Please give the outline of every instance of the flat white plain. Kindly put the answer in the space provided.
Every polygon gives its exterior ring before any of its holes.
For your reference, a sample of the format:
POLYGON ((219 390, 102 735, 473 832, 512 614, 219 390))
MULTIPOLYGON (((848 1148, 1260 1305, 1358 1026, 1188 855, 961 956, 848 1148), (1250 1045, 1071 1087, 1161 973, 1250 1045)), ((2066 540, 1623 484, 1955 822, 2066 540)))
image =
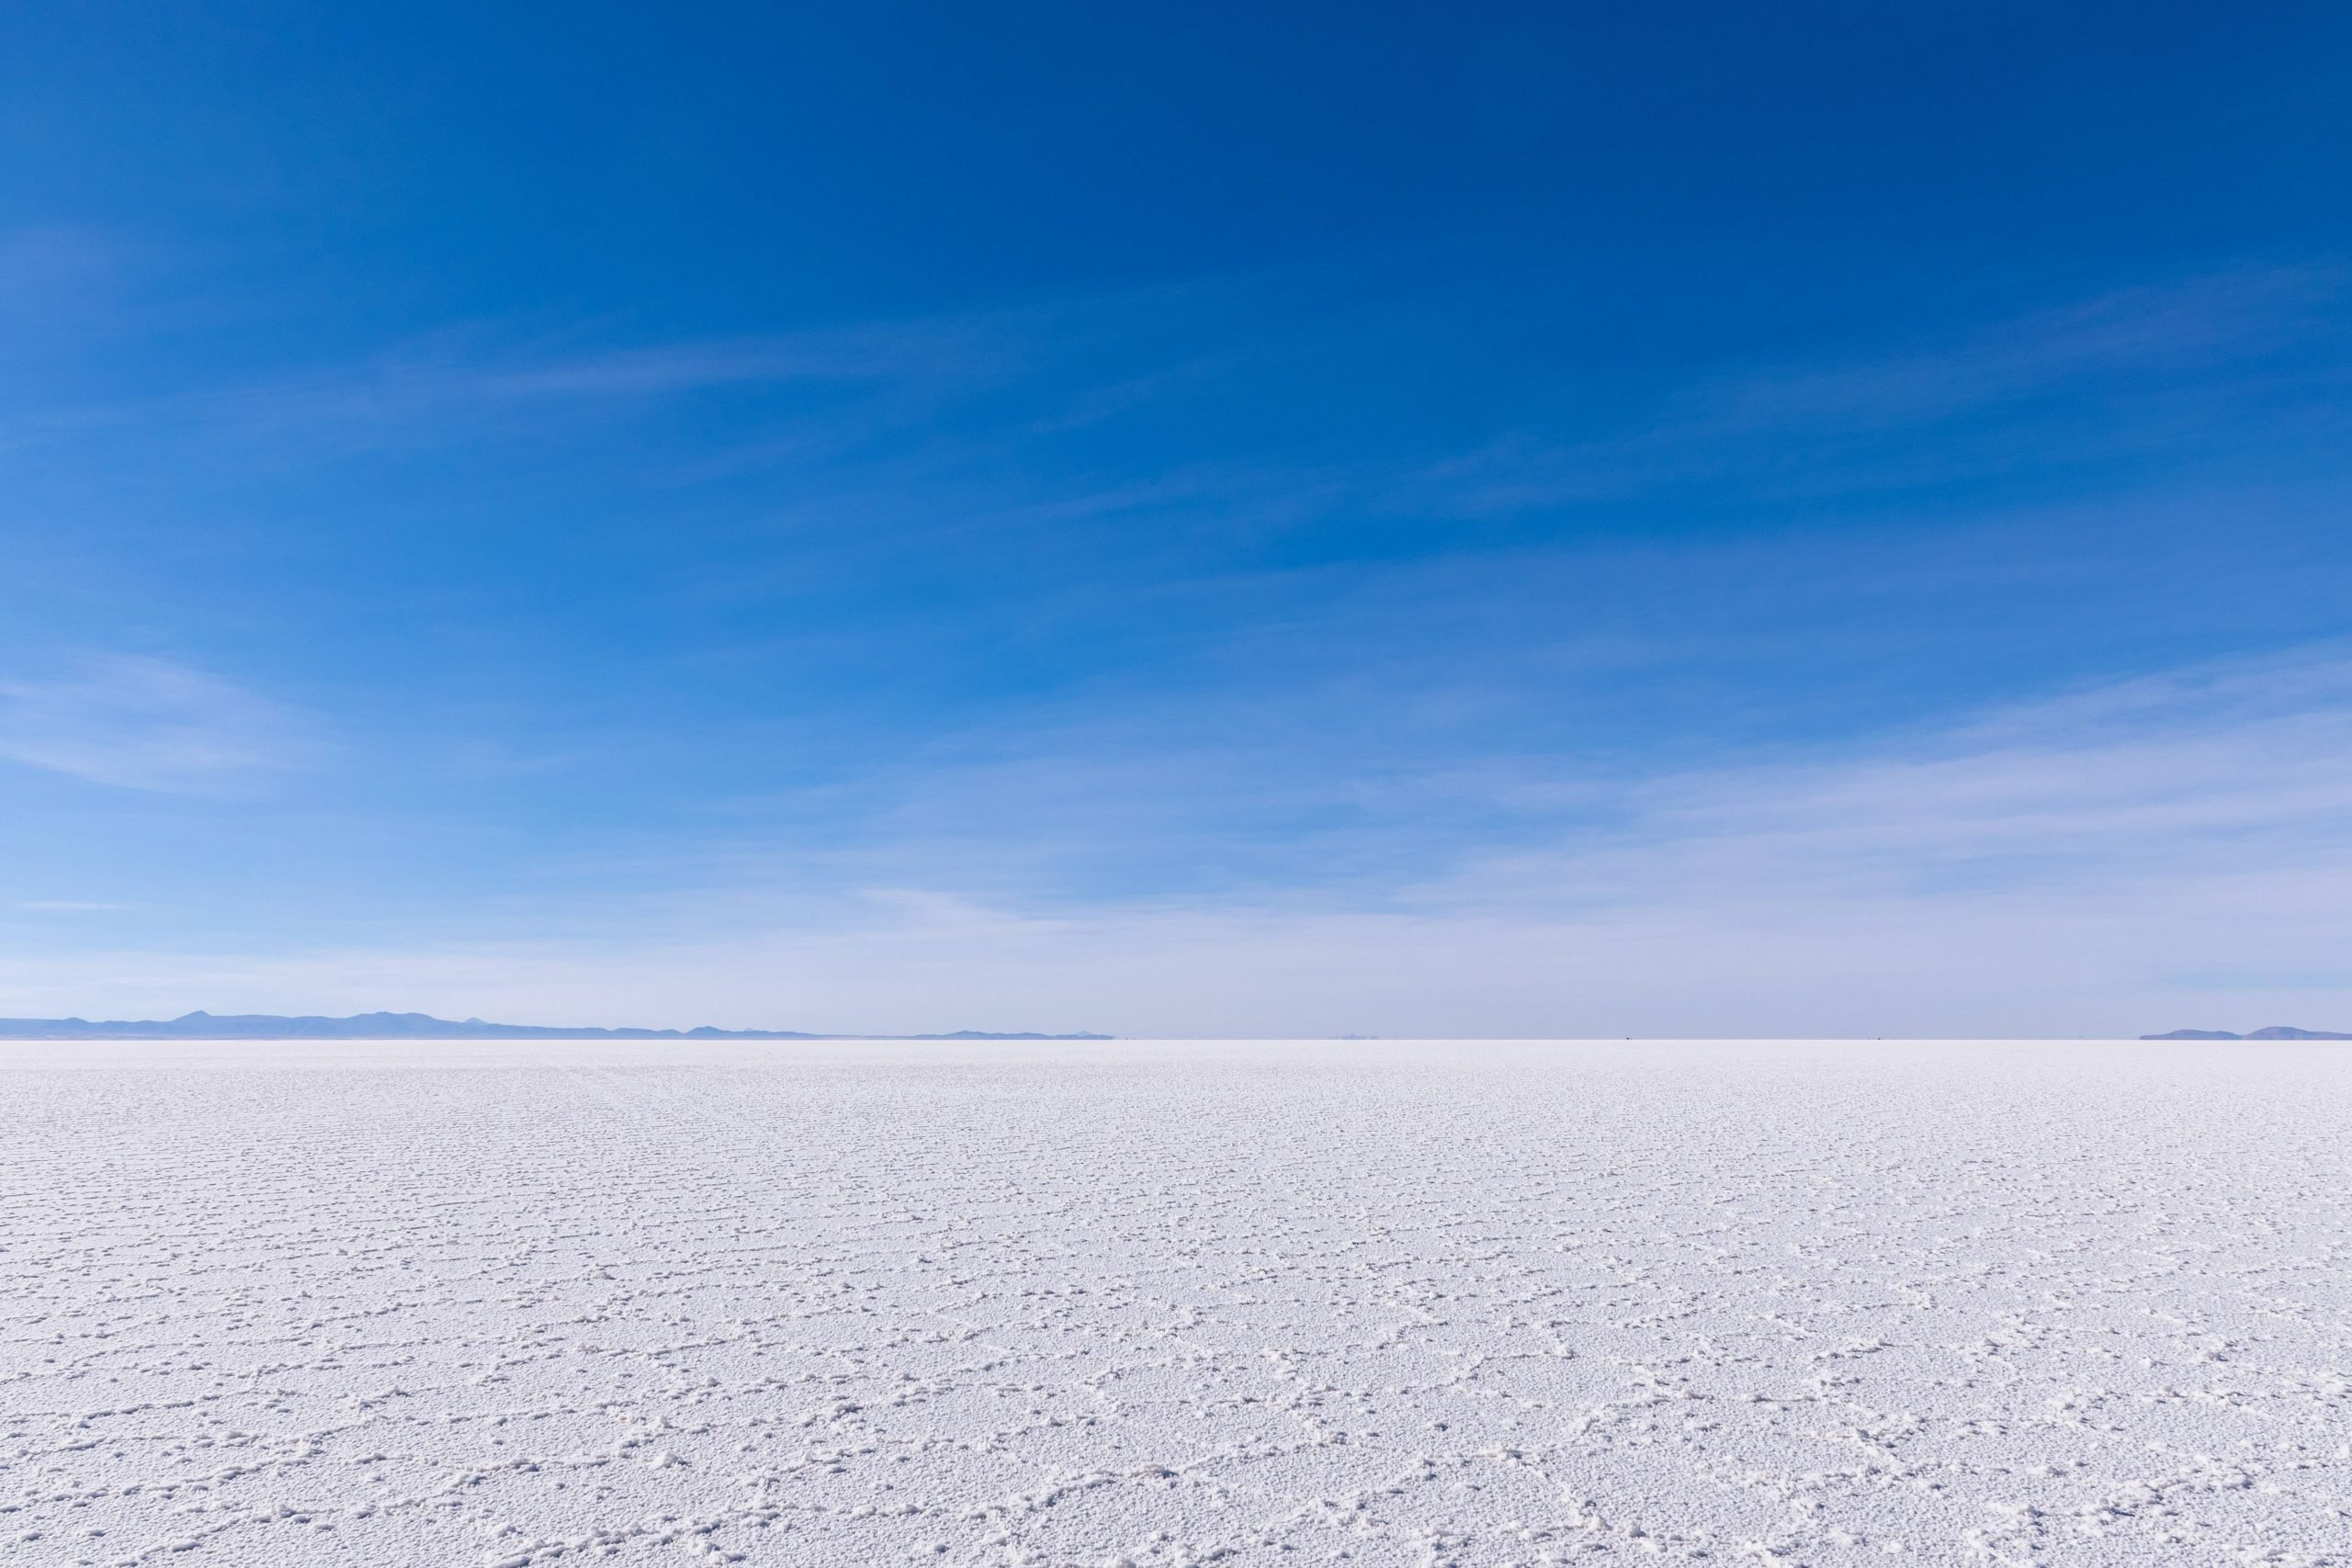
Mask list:
POLYGON ((2336 1045, 1778 1043, 946 1045, 22 1044, 0 1050, 0 1557, 13 1564, 1522 1564, 1606 1560, 2158 1564, 2352 1563, 2352 1049, 2336 1045))

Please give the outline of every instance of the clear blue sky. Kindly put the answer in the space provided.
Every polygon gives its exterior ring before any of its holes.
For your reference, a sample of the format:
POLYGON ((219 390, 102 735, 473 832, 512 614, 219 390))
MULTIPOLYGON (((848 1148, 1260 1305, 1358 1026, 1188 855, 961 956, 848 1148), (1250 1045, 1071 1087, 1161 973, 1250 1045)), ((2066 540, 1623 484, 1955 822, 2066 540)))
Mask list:
POLYGON ((401 1007, 539 1021, 1246 1033, 2074 1033, 2352 1019, 2352 10, 2316 4, 1231 6, 16 5, 0 62, 0 1012, 107 1015, 401 1007))

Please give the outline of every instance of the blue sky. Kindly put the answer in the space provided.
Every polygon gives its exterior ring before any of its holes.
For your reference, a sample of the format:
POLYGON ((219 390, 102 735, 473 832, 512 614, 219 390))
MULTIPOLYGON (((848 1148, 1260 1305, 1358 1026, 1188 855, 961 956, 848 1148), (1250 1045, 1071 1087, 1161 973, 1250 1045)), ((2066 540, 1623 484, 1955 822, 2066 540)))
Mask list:
POLYGON ((107 1015, 398 1007, 531 1021, 846 1029, 1090 1028, 1136 1033, 2131 1033, 2177 1026, 2352 1025, 2352 14, 2324 5, 1345 6, 17 6, 0 88, 0 1012, 107 1015))

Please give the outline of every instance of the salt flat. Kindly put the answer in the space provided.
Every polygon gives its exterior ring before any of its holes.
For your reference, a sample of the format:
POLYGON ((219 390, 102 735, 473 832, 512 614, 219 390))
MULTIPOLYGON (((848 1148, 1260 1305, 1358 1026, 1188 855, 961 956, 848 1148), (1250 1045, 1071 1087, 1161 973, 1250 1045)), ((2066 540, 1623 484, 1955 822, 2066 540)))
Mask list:
POLYGON ((2180 1564, 2352 1563, 2352 1047, 2050 1043, 354 1045, 282 1043, 0 1047, 0 1557, 11 1564, 1063 1563, 1510 1564, 1603 1560, 2180 1564))

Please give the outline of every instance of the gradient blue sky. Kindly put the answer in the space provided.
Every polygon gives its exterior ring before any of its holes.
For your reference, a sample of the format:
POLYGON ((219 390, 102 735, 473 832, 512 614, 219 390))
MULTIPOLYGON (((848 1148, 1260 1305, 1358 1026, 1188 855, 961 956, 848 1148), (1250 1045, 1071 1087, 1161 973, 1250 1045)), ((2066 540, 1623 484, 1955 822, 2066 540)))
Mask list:
POLYGON ((1234 6, 15 5, 0 30, 0 1012, 107 1015, 400 1007, 531 1021, 843 1029, 1090 1028, 1133 1033, 2080 1033, 2352 1020, 2352 15, 2327 5, 1234 6))

